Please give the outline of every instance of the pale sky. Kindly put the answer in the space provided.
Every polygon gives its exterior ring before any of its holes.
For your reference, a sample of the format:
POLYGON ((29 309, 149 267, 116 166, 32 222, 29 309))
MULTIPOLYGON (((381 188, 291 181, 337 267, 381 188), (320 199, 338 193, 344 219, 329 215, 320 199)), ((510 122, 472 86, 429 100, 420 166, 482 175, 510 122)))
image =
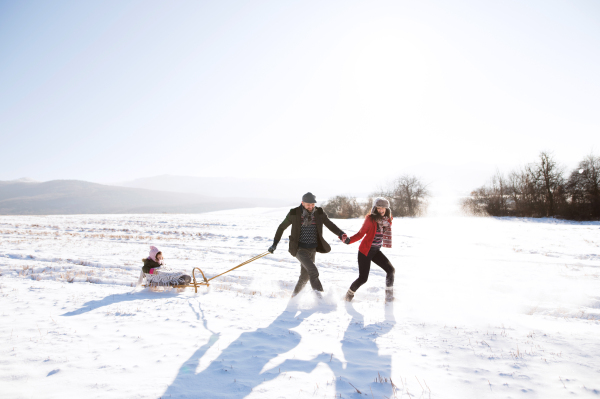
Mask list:
POLYGON ((591 151, 600 154, 600 1, 578 1, 384 1, 24 1, 0 0, 0 137, 3 150, 0 160, 0 181, 27 176, 38 180, 77 179, 106 183, 165 174, 193 176, 226 176, 276 178, 317 174, 324 178, 388 178, 421 164, 459 165, 477 163, 510 167, 533 161, 541 150, 553 151, 556 158, 570 168, 591 151))

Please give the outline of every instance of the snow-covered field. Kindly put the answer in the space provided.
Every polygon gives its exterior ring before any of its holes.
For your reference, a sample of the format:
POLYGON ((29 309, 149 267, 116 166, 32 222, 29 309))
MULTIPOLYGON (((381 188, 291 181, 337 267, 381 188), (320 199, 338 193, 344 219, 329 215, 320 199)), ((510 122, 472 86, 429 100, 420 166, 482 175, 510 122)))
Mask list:
MULTIPOLYGON (((295 300, 289 298, 301 268, 282 241, 275 253, 215 280, 211 288, 181 292, 132 291, 149 245, 156 245, 165 255, 167 266, 188 271, 198 265, 210 277, 266 250, 287 209, 250 209, 187 215, 0 216, 0 398, 335 398, 460 398, 507 397, 517 398, 600 397, 600 224, 562 222, 549 219, 438 217, 394 220, 392 249, 384 250, 396 268, 396 303, 384 305, 384 273, 374 265, 368 282, 357 292, 354 303, 346 304, 341 297, 358 274, 356 260, 358 245, 345 246, 327 230, 326 239, 333 245, 331 254, 316 254, 326 295, 319 301, 308 287, 295 300)), ((335 220, 348 234, 356 233, 362 220, 335 220)))

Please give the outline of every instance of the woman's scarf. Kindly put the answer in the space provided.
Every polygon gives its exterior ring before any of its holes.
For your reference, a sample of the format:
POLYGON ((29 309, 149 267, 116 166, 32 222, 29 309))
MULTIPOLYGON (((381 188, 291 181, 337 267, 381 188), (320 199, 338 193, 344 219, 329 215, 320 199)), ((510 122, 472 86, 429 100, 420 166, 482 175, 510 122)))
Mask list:
POLYGON ((385 216, 377 221, 378 226, 383 235, 382 246, 386 248, 391 248, 392 246, 392 241, 391 222, 389 217, 385 216))

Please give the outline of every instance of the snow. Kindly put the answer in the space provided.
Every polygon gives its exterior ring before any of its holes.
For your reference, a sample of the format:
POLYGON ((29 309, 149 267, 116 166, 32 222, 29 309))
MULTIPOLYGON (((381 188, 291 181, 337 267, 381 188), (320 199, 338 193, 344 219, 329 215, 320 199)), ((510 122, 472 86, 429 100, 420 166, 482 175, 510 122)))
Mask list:
MULTIPOLYGON (((519 398, 600 397, 600 223, 579 223, 545 219, 437 217, 395 219, 392 249, 383 249, 396 268, 395 303, 384 305, 384 272, 374 265, 368 282, 358 290, 352 304, 344 303, 343 295, 357 275, 357 244, 346 246, 327 230, 325 235, 333 251, 316 257, 326 295, 319 300, 308 287, 292 301, 290 295, 299 274, 299 263, 287 253, 287 241, 281 241, 276 252, 216 279, 210 288, 159 291, 133 289, 150 244, 162 249, 168 267, 188 271, 199 266, 210 278, 266 250, 288 209, 256 208, 191 215, 0 216, 0 398, 170 398, 386 398, 519 398)), ((359 230, 361 219, 333 221, 350 235, 359 230)))

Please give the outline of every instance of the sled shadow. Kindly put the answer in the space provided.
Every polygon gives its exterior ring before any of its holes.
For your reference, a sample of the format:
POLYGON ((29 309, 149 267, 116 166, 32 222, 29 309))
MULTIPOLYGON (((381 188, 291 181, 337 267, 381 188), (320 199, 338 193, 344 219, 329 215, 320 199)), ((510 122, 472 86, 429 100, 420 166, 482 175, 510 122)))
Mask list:
POLYGON ((393 311, 393 303, 385 304, 385 321, 365 325, 364 316, 355 309, 351 303, 346 303, 346 309, 352 317, 341 342, 345 363, 336 358, 331 359, 331 354, 323 353, 310 361, 288 359, 281 366, 281 372, 300 371, 310 373, 321 363, 327 365, 332 371, 336 378, 336 397, 340 395, 344 398, 363 398, 365 394, 391 398, 395 396, 390 378, 392 369, 391 355, 380 355, 376 341, 378 337, 391 331, 396 323, 393 311))
POLYGON ((110 295, 102 299, 88 301, 80 308, 63 314, 60 316, 74 316, 89 312, 102 307, 117 303, 138 300, 164 298, 171 298, 178 295, 176 291, 172 292, 163 292, 157 293, 145 290, 140 292, 130 292, 119 294, 110 295))
POLYGON ((271 380, 279 376, 279 370, 262 371, 265 365, 272 359, 291 350, 300 344, 302 337, 297 333, 290 330, 300 325, 307 318, 316 312, 323 312, 323 309, 299 310, 295 304, 288 304, 287 308, 268 326, 251 332, 244 332, 233 342, 219 354, 218 358, 214 360, 205 368, 198 372, 195 371, 205 353, 218 340, 218 334, 213 333, 209 342, 195 352, 181 367, 176 377, 161 397, 194 398, 242 398, 250 394, 254 388, 267 380, 271 380))

